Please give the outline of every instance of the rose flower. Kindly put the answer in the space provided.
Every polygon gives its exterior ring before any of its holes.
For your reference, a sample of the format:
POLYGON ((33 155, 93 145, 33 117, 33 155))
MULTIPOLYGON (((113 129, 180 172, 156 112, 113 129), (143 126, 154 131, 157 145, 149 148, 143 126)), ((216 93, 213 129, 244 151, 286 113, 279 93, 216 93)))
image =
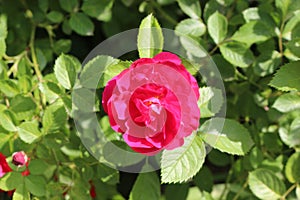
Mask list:
POLYGON ((197 103, 199 96, 199 91, 197 81, 186 69, 182 64, 180 59, 174 54, 166 52, 162 52, 153 58, 141 58, 132 63, 130 67, 119 74, 110 80, 104 90, 102 98, 102 103, 104 110, 108 114, 111 127, 116 131, 122 133, 125 141, 134 151, 147 155, 154 155, 165 149, 173 149, 182 146, 184 142, 184 137, 191 135, 193 131, 197 129, 199 125, 200 113, 197 103))

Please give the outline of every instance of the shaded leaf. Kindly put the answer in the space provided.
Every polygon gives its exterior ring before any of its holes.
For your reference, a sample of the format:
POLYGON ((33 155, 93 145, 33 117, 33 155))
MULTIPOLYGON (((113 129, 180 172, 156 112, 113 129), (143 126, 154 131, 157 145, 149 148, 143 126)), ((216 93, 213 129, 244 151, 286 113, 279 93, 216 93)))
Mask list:
POLYGON ((26 177, 25 178, 25 183, 26 187, 30 193, 31 193, 36 196, 40 197, 41 196, 45 196, 46 192, 46 181, 42 176, 30 175, 26 177))
POLYGON ((31 117, 37 107, 35 102, 34 101, 31 97, 20 95, 18 95, 14 97, 11 102, 11 110, 16 114, 16 118, 19 120, 21 120, 26 119, 31 117))
POLYGON ((74 10, 78 5, 78 1, 76 0, 59 0, 60 5, 65 11, 70 12, 74 11, 74 10))
POLYGON ((130 194, 129 199, 130 200, 149 200, 160 199, 160 183, 156 173, 155 172, 152 172, 148 173, 143 173, 139 174, 137 179, 130 194))
POLYGON ((223 104, 224 98, 220 89, 209 87, 203 87, 199 89, 200 95, 200 97, 198 101, 198 106, 201 112, 201 118, 204 118, 213 116, 217 113, 218 113, 223 104))
POLYGON ((188 183, 184 183, 182 184, 168 184, 166 188, 165 193, 166 200, 181 200, 186 199, 188 194, 189 189, 189 185, 188 183))
POLYGON ((0 178, 0 189, 6 191, 10 191, 15 189, 21 184, 22 184, 23 177, 22 177, 21 173, 15 172, 9 172, 4 175, 4 176, 0 178))
POLYGON ((86 36, 90 36, 93 35, 94 29, 94 25, 90 18, 85 15, 85 14, 78 12, 71 15, 70 21, 69 19, 69 24, 72 29, 73 30, 80 35, 86 36))
POLYGON ((90 16, 93 17, 97 18, 99 20, 104 21, 108 21, 110 20, 112 15, 111 11, 113 4, 114 1, 112 0, 85 0, 83 3, 82 7, 81 7, 84 12, 85 13, 90 16))
POLYGON ((179 6, 184 13, 190 17, 196 19, 200 19, 201 17, 201 8, 200 4, 198 0, 177 0, 179 6))
POLYGON ((80 82, 83 87, 95 89, 100 87, 100 80, 103 75, 103 73, 105 73, 109 66, 113 66, 117 64, 119 61, 118 59, 114 59, 113 57, 101 55, 102 56, 97 56, 88 62, 84 67, 80 75, 80 82))

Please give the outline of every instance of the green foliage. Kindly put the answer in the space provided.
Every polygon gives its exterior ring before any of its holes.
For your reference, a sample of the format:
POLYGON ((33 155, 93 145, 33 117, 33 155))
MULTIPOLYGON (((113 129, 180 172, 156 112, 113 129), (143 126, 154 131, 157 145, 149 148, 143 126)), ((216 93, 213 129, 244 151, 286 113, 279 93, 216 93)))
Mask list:
POLYGON ((200 135, 203 140, 210 145, 215 148, 219 150, 230 154, 241 155, 245 155, 253 145, 253 142, 249 133, 248 130, 234 120, 226 119, 224 120, 219 118, 215 118, 205 122, 200 129, 200 135), (210 130, 210 125, 211 127, 213 123, 216 127, 212 130, 210 130), (218 129, 223 122, 224 124, 222 130, 218 129))
POLYGON ((258 169, 249 173, 249 184, 250 188, 255 195, 261 199, 277 199, 281 197, 284 193, 286 189, 284 184, 282 180, 281 180, 271 171, 264 169, 258 169))
POLYGON ((132 200, 147 200, 158 199, 160 198, 160 194, 159 181, 157 174, 155 172, 151 172, 149 173, 143 173, 139 175, 131 191, 129 199, 132 200))
POLYGON ((139 55, 142 58, 150 58, 157 54, 161 52, 163 47, 163 37, 161 28, 156 18, 154 18, 152 14, 151 14, 144 18, 140 25, 137 43, 138 47, 139 55))
POLYGON ((195 175, 200 169, 203 165, 206 153, 205 146, 202 140, 195 134, 185 138, 185 144, 180 148, 172 150, 167 150, 163 152, 161 163, 162 170, 161 174, 162 182, 167 183, 171 183, 182 182, 186 181, 195 175))
POLYGON ((300 62, 292 62, 281 67, 280 70, 279 69, 270 83, 270 85, 274 87, 279 90, 285 91, 289 91, 296 90, 300 91, 300 71, 299 66, 300 62))
POLYGON ((96 200, 109 199, 119 200, 130 199, 172 200, 195 199, 278 199, 285 200, 300 199, 300 133, 300 27, 300 0, 239 1, 229 0, 155 0, 143 1, 123 0, 119 1, 109 0, 25 0, 21 1, 0 1, 0 152, 5 155, 12 170, 0 178, 0 199, 9 199, 4 192, 14 190, 12 200, 49 199, 53 200, 70 199, 91 200, 91 188, 95 188, 96 200), (130 66, 132 62, 140 57, 151 58, 171 45, 178 47, 183 64, 191 74, 195 76, 199 86, 200 96, 198 103, 201 113, 200 127, 197 132, 186 138, 183 147, 163 151, 161 157, 149 158, 134 152, 110 126, 109 120, 101 105, 102 92, 108 81, 130 66), (85 56, 98 44, 116 33, 139 27, 136 52, 129 52, 117 58, 112 55, 96 55, 82 66, 85 56), (29 175, 23 174, 26 167, 15 167, 10 156, 17 151, 25 151, 30 159, 28 165, 29 175), (213 86, 215 73, 206 70, 211 56, 224 81, 225 92, 213 86), (162 170, 134 175, 121 171, 133 166, 140 169, 144 162, 150 172, 153 159, 159 164, 162 170), (80 116, 83 120, 82 125, 89 129, 82 134, 86 140, 82 143, 73 120, 74 116, 80 116), (170 28, 179 39, 173 42, 166 36, 163 28, 170 28), (105 141, 99 131, 89 120, 92 112, 105 136, 105 141), (203 65, 190 61, 192 57, 202 58, 203 65), (202 71, 213 77, 208 83, 202 71), (119 156, 122 151, 130 152, 131 156, 119 156), (100 157, 94 158, 90 152, 97 152, 100 157), (91 144, 92 149, 86 149, 86 144, 91 144), (222 110, 226 110, 226 116, 222 116, 222 110))

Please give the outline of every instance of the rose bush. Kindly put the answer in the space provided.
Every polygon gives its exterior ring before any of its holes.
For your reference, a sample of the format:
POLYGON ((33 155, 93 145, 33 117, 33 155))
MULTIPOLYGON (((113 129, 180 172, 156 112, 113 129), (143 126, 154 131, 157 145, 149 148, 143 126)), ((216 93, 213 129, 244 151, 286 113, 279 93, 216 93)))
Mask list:
POLYGON ((125 141, 134 151, 148 155, 153 155, 164 149, 172 149, 182 146, 184 142, 184 137, 190 136, 192 132, 198 128, 199 124, 200 113, 197 104, 199 93, 198 85, 196 80, 186 69, 182 64, 180 59, 173 53, 163 52, 156 55, 153 59, 149 58, 142 58, 137 60, 131 64, 130 68, 123 71, 108 82, 103 93, 102 103, 104 110, 108 113, 110 124, 115 131, 122 133, 125 141))

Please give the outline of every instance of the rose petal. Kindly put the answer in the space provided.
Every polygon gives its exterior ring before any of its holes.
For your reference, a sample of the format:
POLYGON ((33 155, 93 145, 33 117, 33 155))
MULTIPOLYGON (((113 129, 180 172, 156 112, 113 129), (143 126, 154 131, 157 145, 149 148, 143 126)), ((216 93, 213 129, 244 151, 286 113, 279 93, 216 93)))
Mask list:
POLYGON ((181 60, 180 59, 177 55, 167 52, 162 52, 158 54, 152 59, 155 60, 157 62, 165 61, 174 63, 175 65, 179 65, 181 64, 181 60))

